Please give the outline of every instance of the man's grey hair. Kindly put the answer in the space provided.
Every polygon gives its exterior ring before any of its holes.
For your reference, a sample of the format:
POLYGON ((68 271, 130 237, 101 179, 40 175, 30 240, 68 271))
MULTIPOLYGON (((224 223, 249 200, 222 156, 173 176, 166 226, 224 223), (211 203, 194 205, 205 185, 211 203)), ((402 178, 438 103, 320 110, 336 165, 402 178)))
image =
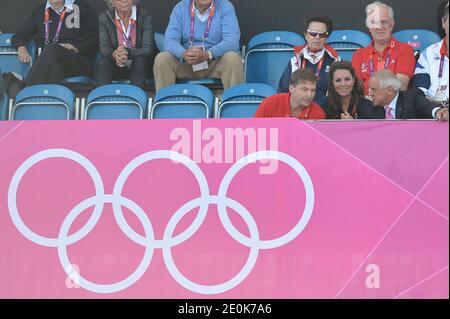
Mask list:
MULTIPOLYGON (((110 8, 114 8, 115 7, 114 4, 114 0, 104 0, 106 3, 110 8)), ((133 5, 137 5, 138 4, 140 0, 133 0, 133 5)))
POLYGON ((371 77, 379 81, 379 88, 382 89, 386 89, 390 87, 392 87, 396 93, 400 91, 402 86, 400 81, 394 73, 388 70, 382 70, 377 72, 371 77))
POLYGON ((371 24, 371 19, 374 14, 377 14, 378 10, 382 7, 384 7, 388 10, 388 14, 391 20, 394 20, 394 11, 392 7, 384 3, 379 1, 376 1, 366 6, 366 26, 372 25, 371 24))

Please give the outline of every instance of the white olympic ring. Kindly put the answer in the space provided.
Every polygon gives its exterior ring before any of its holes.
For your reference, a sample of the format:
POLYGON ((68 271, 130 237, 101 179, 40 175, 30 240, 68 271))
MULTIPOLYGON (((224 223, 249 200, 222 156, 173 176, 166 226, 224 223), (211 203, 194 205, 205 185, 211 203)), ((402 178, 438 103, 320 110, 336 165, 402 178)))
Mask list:
POLYGON ((277 151, 263 151, 250 154, 237 161, 228 171, 221 182, 217 196, 211 195, 206 177, 198 165, 186 156, 169 150, 158 150, 145 153, 132 160, 123 170, 118 177, 112 194, 105 194, 102 178, 94 165, 86 158, 75 151, 64 149, 49 149, 31 156, 19 167, 12 178, 8 192, 8 205, 11 218, 18 231, 30 241, 42 246, 57 248, 60 261, 66 274, 82 288, 97 293, 113 293, 121 291, 135 284, 143 275, 151 264, 154 249, 162 249, 164 262, 170 274, 180 285, 193 292, 206 295, 219 294, 235 288, 250 274, 256 262, 260 250, 277 248, 287 244, 297 238, 306 227, 312 215, 314 204, 314 189, 312 181, 306 169, 293 157, 285 153, 277 151), (267 159, 281 161, 293 168, 301 179, 304 185, 306 198, 304 210, 299 222, 286 234, 273 240, 260 240, 258 227, 253 217, 244 206, 226 195, 231 182, 238 172, 250 163, 267 159), (27 227, 20 216, 17 206, 17 193, 21 180, 28 170, 38 163, 49 158, 63 158, 72 160, 82 166, 89 174, 95 186, 96 195, 81 202, 69 212, 62 225, 57 238, 50 238, 38 235, 27 227), (243 268, 236 276, 224 283, 210 286, 197 284, 184 276, 178 269, 173 259, 171 249, 183 243, 192 237, 202 225, 208 213, 208 209, 211 204, 217 204, 219 217, 228 234, 238 242, 250 248, 250 254, 243 268), (184 204, 170 219, 164 232, 162 241, 155 239, 153 227, 146 213, 138 204, 122 196, 123 187, 130 174, 143 164, 156 159, 166 159, 178 162, 188 168, 198 181, 200 189, 201 196, 184 204), (120 228, 129 239, 145 248, 144 257, 135 271, 127 278, 119 282, 111 284, 100 284, 89 281, 81 276, 71 265, 67 252, 67 247, 81 240, 90 233, 99 221, 106 203, 112 203, 114 217, 120 228), (240 215, 246 223, 250 233, 250 238, 240 233, 232 223, 227 212, 227 207, 231 208, 240 215), (143 225, 145 237, 135 232, 127 222, 122 211, 122 205, 134 213, 143 225), (182 233, 172 237, 176 227, 183 217, 198 206, 199 210, 192 224, 182 233), (94 205, 93 212, 87 223, 73 235, 68 234, 73 223, 82 212, 94 205))

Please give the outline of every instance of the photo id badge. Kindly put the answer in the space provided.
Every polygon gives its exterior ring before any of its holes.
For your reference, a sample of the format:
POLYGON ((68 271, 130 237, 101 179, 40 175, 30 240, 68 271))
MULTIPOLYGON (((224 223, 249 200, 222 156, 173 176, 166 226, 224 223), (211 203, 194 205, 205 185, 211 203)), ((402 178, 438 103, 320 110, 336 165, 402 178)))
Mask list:
POLYGON ((434 97, 435 100, 441 102, 448 101, 448 92, 447 90, 448 86, 446 85, 441 85, 437 90, 434 97))
POLYGON ((207 61, 205 61, 199 64, 193 65, 192 64, 193 71, 196 72, 208 69, 209 67, 209 65, 207 61))

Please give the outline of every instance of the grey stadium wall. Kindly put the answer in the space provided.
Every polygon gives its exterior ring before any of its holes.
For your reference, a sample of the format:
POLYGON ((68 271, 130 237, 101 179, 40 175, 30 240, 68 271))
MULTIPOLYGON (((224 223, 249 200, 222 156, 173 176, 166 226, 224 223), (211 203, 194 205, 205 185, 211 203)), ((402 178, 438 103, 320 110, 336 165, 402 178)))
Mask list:
MULTIPOLYGON (((364 25, 365 13, 365 6, 373 1, 367 0, 316 0, 312 1, 298 0, 231 0, 235 7, 242 32, 241 44, 246 44, 253 35, 266 31, 275 30, 283 30, 301 32, 304 17, 311 13, 318 12, 329 15, 332 19, 336 29, 354 29, 368 32, 364 25)), ((442 0, 391 0, 386 2, 392 6, 395 11, 396 24, 395 31, 406 29, 427 29, 438 32, 437 17, 437 7, 442 0)), ((27 17, 32 9, 42 0, 1 0, 0 13, 0 31, 13 33, 27 17)), ((164 32, 172 9, 179 0, 141 0, 141 5, 151 12, 153 16, 155 31, 164 32)), ((99 12, 104 9, 104 0, 84 0, 91 4, 94 11, 99 12)))

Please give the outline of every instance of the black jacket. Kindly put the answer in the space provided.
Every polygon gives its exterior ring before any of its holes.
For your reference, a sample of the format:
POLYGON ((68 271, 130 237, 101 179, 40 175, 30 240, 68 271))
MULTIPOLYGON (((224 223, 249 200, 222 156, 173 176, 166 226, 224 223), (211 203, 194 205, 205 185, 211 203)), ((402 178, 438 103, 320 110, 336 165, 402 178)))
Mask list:
MULTIPOLYGON (((70 43, 78 49, 80 55, 93 57, 97 54, 98 48, 98 25, 96 17, 87 3, 82 0, 75 0, 74 5, 78 5, 80 18, 80 28, 67 28, 66 21, 72 21, 73 17, 72 13, 66 14, 65 21, 62 26, 61 32, 58 43, 70 43)), ((37 46, 43 48, 45 44, 44 14, 46 2, 35 8, 24 24, 20 28, 16 33, 12 39, 12 44, 16 49, 21 46, 26 46, 27 42, 37 36, 37 46)), ((52 10, 50 10, 49 37, 51 42, 54 38, 59 21, 59 16, 52 10)), ((74 10, 73 14, 77 13, 74 10)))
MULTIPOLYGON (((132 59, 139 56, 152 57, 154 50, 153 29, 152 16, 139 6, 137 6, 136 37, 136 48, 132 49, 128 49, 129 58, 132 59)), ((118 40, 116 26, 113 20, 115 18, 115 14, 114 10, 108 10, 100 15, 99 20, 99 43, 101 55, 109 58, 113 60, 112 54, 118 47, 118 40)))
MULTIPOLYGON (((374 111, 374 107, 371 101, 365 98, 361 97, 359 103, 357 107, 357 119, 371 119, 374 111)), ((341 119, 341 115, 342 111, 337 112, 329 105, 328 100, 324 106, 324 109, 327 115, 327 119, 341 119)), ((351 115, 353 112, 353 105, 350 105, 349 111, 348 111, 351 115)))
MULTIPOLYGON (((412 89, 407 91, 400 91, 396 106, 396 119, 433 119, 432 111, 439 106, 434 104, 427 99, 424 94, 423 91, 417 88, 412 89)), ((385 112, 384 107, 374 106, 372 118, 377 119, 385 119, 385 112)))

